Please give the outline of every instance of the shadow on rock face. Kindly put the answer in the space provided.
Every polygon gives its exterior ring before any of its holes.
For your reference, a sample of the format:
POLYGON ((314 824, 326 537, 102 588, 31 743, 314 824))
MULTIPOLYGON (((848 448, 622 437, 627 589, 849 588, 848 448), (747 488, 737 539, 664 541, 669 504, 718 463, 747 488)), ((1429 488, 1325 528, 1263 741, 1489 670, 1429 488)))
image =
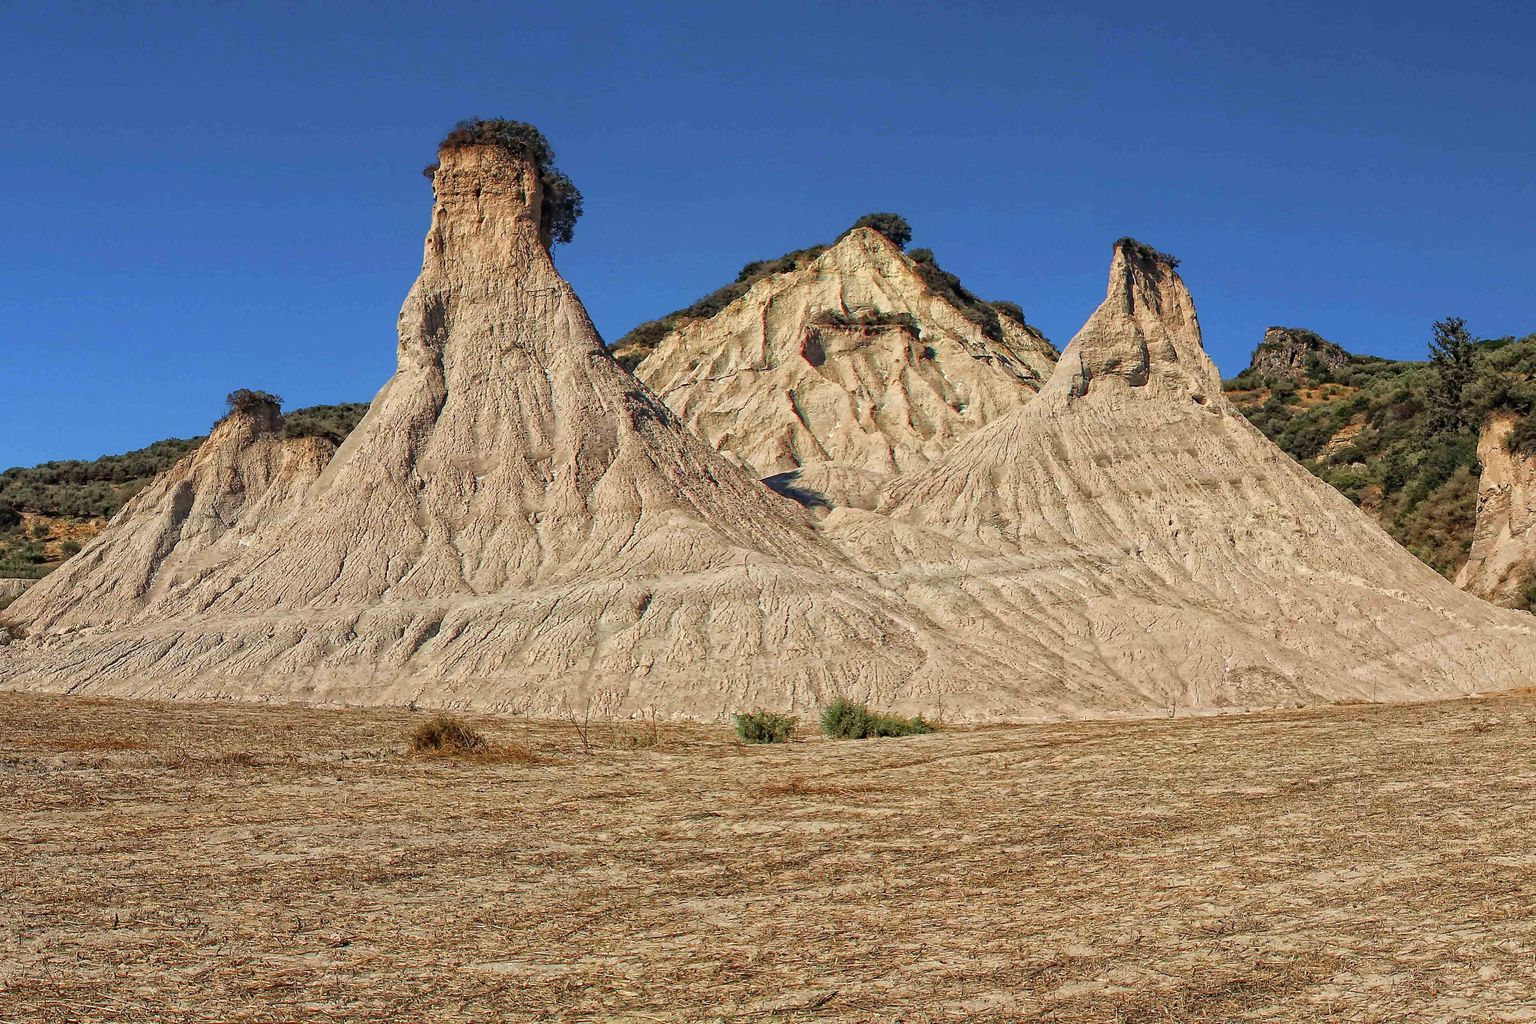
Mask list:
POLYGON ((763 478, 763 483, 772 490, 781 495, 795 501, 804 507, 810 509, 830 510, 833 506, 826 495, 798 484, 801 471, 799 469, 763 478))

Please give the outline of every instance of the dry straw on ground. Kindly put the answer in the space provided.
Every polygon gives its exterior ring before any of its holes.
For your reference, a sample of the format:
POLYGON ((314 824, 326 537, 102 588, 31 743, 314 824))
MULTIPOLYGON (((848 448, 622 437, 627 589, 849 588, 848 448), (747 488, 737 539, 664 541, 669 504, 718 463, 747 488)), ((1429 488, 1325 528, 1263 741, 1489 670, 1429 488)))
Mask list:
POLYGON ((1531 853, 1530 797, 1536 782, 1536 695, 1410 706, 1354 706, 1241 717, 960 730, 899 740, 739 746, 728 731, 662 726, 660 744, 639 751, 599 742, 587 757, 569 726, 474 719, 490 744, 531 741, 547 761, 534 765, 411 756, 406 745, 419 713, 0 697, 0 1021, 679 1021, 1418 1022, 1536 1020, 1536 856, 1531 853))

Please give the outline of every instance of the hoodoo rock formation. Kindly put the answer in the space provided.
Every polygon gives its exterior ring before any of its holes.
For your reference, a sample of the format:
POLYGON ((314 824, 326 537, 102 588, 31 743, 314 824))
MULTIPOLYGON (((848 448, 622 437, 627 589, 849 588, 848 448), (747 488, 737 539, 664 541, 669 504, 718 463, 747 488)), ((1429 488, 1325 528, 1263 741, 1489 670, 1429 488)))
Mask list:
POLYGON ((1536 622, 1466 596, 1400 547, 1343 497, 1289 459, 1229 405, 1202 342, 1191 297, 1167 258, 1127 239, 1115 248, 1107 298, 1064 352, 1050 381, 1032 403, 964 439, 947 457, 892 484, 877 514, 840 508, 827 519, 826 530, 901 594, 977 642, 1008 644, 1043 704, 1080 709, 1147 709, 1156 705, 1206 707, 1442 695, 1523 685, 1536 658, 1536 622))
POLYGON ((323 471, 284 502, 247 508, 277 462, 268 424, 235 417, 132 506, 63 575, 17 601, 7 615, 29 638, 7 648, 0 676, 9 685, 92 692, 472 704, 549 713, 590 698, 712 717, 750 704, 806 705, 857 685, 905 698, 922 679, 983 668, 954 644, 925 632, 924 617, 869 582, 812 531, 802 510, 689 434, 673 414, 606 353, 579 300, 555 270, 541 235, 538 165, 494 144, 445 147, 434 180, 436 200, 422 270, 399 316, 398 370, 323 471))
POLYGON ((1509 451, 1506 442, 1521 418, 1508 413, 1495 414, 1479 436, 1478 456, 1482 466, 1476 524, 1470 556, 1455 580, 1458 586, 1498 604, 1536 610, 1536 458, 1509 451))
POLYGON ((1244 708, 1333 700, 1427 697, 1526 685, 1536 657, 1536 621, 1462 593, 1393 542, 1348 501, 1293 462, 1229 406, 1203 346, 1192 300, 1167 257, 1128 239, 1116 244, 1107 296, 1034 394, 1051 359, 1039 339, 985 340, 917 285, 904 256, 875 232, 854 231, 802 277, 757 282, 719 324, 664 340, 647 374, 684 418, 611 358, 548 253, 544 208, 542 160, 468 134, 441 150, 423 266, 399 316, 398 370, 341 446, 281 439, 276 406, 245 404, 130 505, 74 561, 5 611, 0 686, 69 692, 474 706, 547 715, 583 705, 714 719, 755 706, 810 711, 835 695, 964 721, 1244 708), (819 466, 855 470, 876 483, 817 518, 757 478, 819 466), (730 459, 688 430, 682 418, 732 453, 730 459))
POLYGON ((921 468, 975 429, 1025 405, 1052 370, 1057 352, 1037 331, 1009 315, 996 315, 996 329, 986 328, 929 287, 912 260, 884 235, 858 226, 806 266, 765 277, 714 317, 688 321, 665 337, 635 371, 681 418, 687 427, 761 476, 815 503, 872 505, 880 483, 897 474, 921 468))

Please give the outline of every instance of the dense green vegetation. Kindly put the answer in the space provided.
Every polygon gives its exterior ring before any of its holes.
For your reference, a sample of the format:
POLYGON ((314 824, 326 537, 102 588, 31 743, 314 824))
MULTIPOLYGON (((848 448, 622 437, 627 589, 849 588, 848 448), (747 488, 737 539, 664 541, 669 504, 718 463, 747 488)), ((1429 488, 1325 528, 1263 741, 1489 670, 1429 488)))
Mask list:
MULTIPOLYGON (((664 337, 687 321, 712 318, 766 277, 803 268, 829 249, 828 245, 816 245, 769 260, 754 261, 744 265, 733 282, 714 291, 690 305, 633 328, 609 347, 617 360, 631 371, 664 337)), ((931 249, 919 248, 908 254, 930 289, 940 295, 996 342, 1004 338, 999 316, 1004 314, 1021 325, 1026 324, 1022 308, 1016 303, 984 301, 965 288, 958 277, 939 266, 931 249)), ((835 239, 839 242, 858 227, 871 227, 903 249, 912 237, 910 224, 897 213, 871 213, 863 216, 835 239)))
POLYGON ((751 744, 784 743, 790 742, 797 721, 795 717, 762 710, 733 715, 736 735, 741 742, 751 744))
MULTIPOLYGON (((166 439, 126 454, 105 456, 94 460, 68 460, 48 462, 31 468, 12 468, 0 473, 0 508, 73 518, 108 517, 151 479, 194 450, 203 440, 198 437, 189 439, 166 439)), ((6 513, 0 513, 0 527, 7 519, 6 513)))
POLYGON ((1511 453, 1527 457, 1536 456, 1536 417, 1530 417, 1517 424, 1506 439, 1506 447, 1511 453))
POLYGON ((305 437, 310 436, 324 438, 339 446, 359 423, 370 407, 368 403, 342 403, 334 405, 318 405, 299 409, 284 415, 284 434, 290 437, 305 437))
MULTIPOLYGON (((583 212, 583 196, 572 180, 554 164, 555 153, 547 138, 533 125, 513 120, 476 118, 458 122, 440 144, 438 151, 480 145, 497 145, 516 156, 533 162, 538 170, 542 187, 541 227, 546 245, 567 244, 573 239, 574 227, 583 212)), ((427 177, 432 178, 438 168, 435 163, 423 170, 427 177)))
MULTIPOLYGON (((1428 564, 1447 575, 1452 575, 1466 559, 1475 522, 1479 466, 1476 453, 1479 431, 1495 411, 1506 410, 1526 417, 1536 405, 1536 336, 1474 341, 1458 318, 1434 324, 1428 361, 1394 361, 1350 355, 1344 365, 1334 367, 1309 357, 1301 380, 1245 372, 1225 383, 1229 395, 1254 424, 1292 456, 1374 516, 1396 538, 1428 564)), ((1536 428, 1527 417, 1511 437, 1511 446, 1536 443, 1536 428)))

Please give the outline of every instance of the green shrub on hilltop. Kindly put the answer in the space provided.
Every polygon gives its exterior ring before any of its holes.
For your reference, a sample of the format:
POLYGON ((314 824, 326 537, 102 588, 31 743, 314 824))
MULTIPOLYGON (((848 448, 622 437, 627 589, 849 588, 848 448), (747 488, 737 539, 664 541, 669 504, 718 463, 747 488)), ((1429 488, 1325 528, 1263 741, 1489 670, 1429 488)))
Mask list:
POLYGON ((1181 262, 1178 258, 1126 235, 1115 242, 1116 247, 1123 247, 1129 249, 1141 258, 1149 261, 1163 264, 1172 269, 1177 268, 1181 262))
POLYGON ((269 408, 281 409, 282 397, 265 391, 242 388, 229 393, 225 400, 230 413, 250 413, 269 408))
POLYGON ((887 212, 878 212, 864 215, 837 237, 837 242, 861 227, 869 227, 885 237, 898 247, 903 249, 911 242, 912 230, 908 221, 899 214, 887 212))
MULTIPOLYGON (((573 237, 575 225, 583 213, 583 196, 571 179, 554 164, 555 153, 547 138, 533 125, 515 120, 474 118, 458 122, 439 144, 439 151, 482 145, 496 145, 517 157, 531 161, 538 170, 543 194, 540 216, 545 245, 569 244, 573 237)), ((423 171, 429 178, 434 176, 438 167, 434 163, 423 171)))

